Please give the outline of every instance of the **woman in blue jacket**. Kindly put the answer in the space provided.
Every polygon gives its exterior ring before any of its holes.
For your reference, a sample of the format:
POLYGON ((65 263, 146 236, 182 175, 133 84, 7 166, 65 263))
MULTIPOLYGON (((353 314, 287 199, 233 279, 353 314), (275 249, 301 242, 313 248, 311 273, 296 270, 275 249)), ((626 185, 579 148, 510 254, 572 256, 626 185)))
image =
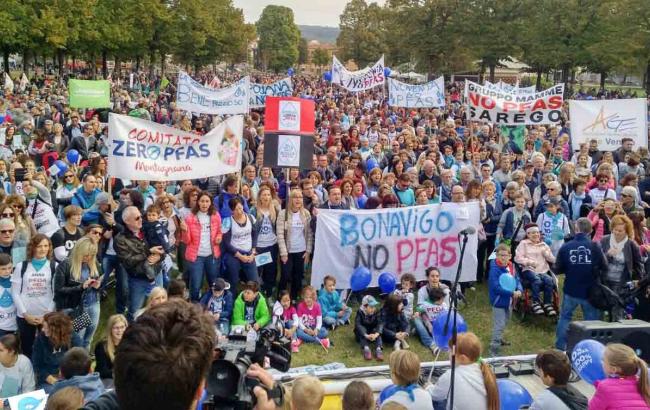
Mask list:
POLYGON ((496 259, 491 261, 490 265, 489 280, 489 298, 493 313, 493 328, 491 341, 489 351, 490 356, 498 356, 501 345, 508 345, 502 338, 503 332, 510 317, 512 306, 512 299, 521 296, 522 288, 521 284, 516 276, 511 260, 510 246, 501 243, 496 249, 496 259), (504 289, 501 279, 501 275, 512 275, 516 282, 514 290, 504 289))

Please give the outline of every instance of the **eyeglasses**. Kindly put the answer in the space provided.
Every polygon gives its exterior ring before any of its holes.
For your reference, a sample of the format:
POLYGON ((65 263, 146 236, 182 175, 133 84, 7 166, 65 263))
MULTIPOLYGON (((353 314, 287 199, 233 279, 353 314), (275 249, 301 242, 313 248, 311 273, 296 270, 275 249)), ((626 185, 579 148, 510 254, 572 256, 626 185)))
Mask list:
POLYGON ((0 230, 0 234, 10 234, 14 232, 14 230, 0 230))
POLYGON ((1 216, 5 218, 12 218, 16 215, 13 213, 2 213, 1 216))
POLYGON ((104 232, 100 231, 91 231, 90 233, 93 235, 98 235, 98 236, 102 234, 104 232))
POLYGON ((142 217, 140 216, 138 216, 133 219, 136 221, 138 221, 142 219, 142 217))
POLYGON ((632 195, 628 194, 621 194, 622 197, 632 197, 632 195))

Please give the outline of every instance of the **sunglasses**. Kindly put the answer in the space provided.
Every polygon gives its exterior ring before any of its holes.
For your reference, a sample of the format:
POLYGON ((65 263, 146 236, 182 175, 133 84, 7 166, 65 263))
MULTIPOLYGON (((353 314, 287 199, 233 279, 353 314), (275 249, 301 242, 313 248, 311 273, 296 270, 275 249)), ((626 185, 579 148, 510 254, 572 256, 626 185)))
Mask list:
POLYGON ((622 197, 632 197, 632 195, 628 194, 621 194, 622 197))
POLYGON ((0 234, 10 234, 14 232, 14 230, 0 230, 0 234))
POLYGON ((94 235, 98 235, 98 236, 102 234, 104 232, 100 231, 92 231, 91 234, 94 235))
POLYGON ((75 176, 73 175, 64 175, 64 179, 65 177, 66 179, 68 178, 72 178, 75 176))
POLYGON ((12 207, 16 209, 22 209, 20 210, 24 209, 24 206, 22 205, 13 205, 12 207))
POLYGON ((136 221, 138 221, 142 219, 142 217, 140 216, 138 216, 133 219, 136 221))
POLYGON ((15 214, 13 213, 2 213, 1 216, 7 218, 11 218, 15 216, 15 214))

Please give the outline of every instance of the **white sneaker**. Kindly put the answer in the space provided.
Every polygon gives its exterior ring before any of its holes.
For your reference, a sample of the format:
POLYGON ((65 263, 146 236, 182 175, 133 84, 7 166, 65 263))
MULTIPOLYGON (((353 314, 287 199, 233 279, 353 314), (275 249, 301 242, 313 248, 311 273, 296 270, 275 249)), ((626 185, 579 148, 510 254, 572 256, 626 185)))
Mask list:
POLYGON ((394 351, 398 351, 401 350, 401 344, 399 340, 398 340, 394 342, 394 351))

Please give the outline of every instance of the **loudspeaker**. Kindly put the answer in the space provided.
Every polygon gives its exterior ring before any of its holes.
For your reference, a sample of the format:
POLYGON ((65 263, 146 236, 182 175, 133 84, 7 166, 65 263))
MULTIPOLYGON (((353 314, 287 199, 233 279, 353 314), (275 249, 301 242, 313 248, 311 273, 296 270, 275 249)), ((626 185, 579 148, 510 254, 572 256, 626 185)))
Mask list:
POLYGON ((650 323, 636 319, 634 320, 623 320, 615 322, 593 321, 575 321, 570 323, 567 335, 567 354, 570 355, 575 345, 582 340, 587 339, 597 340, 605 345, 609 343, 621 343, 630 347, 636 351, 637 355, 647 362, 650 362, 650 323))

